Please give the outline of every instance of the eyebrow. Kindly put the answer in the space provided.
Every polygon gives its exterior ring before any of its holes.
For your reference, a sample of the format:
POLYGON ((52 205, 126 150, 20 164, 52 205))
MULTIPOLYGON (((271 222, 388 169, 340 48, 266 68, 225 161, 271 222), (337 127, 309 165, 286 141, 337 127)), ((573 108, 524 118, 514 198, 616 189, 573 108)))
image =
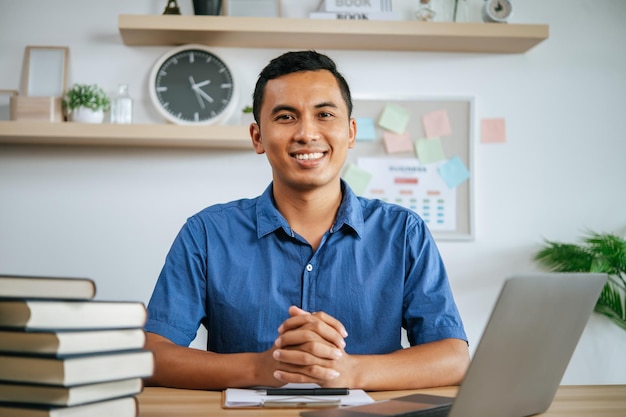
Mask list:
MULTIPOLYGON (((282 111, 296 112, 296 108, 292 106, 286 105, 276 105, 272 110, 271 114, 275 114, 282 111)), ((327 107, 334 108, 338 108, 338 106, 332 102, 321 102, 323 103, 316 104, 313 108, 319 109, 327 107)))

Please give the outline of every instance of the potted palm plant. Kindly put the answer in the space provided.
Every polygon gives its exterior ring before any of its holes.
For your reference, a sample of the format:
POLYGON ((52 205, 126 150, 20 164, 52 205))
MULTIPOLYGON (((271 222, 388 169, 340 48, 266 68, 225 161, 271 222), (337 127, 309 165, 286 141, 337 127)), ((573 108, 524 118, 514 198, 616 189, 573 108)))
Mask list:
POLYGON ((626 241, 615 234, 599 233, 588 231, 579 244, 558 242, 546 240, 544 247, 536 253, 534 259, 541 265, 553 271, 560 272, 594 272, 607 273, 609 277, 595 307, 595 311, 606 316, 621 328, 626 330, 626 241))
POLYGON ((66 93, 64 97, 63 102, 66 113, 71 121, 89 123, 101 123, 104 119, 104 112, 110 108, 110 99, 104 90, 95 84, 91 85, 85 84, 74 84, 66 93))

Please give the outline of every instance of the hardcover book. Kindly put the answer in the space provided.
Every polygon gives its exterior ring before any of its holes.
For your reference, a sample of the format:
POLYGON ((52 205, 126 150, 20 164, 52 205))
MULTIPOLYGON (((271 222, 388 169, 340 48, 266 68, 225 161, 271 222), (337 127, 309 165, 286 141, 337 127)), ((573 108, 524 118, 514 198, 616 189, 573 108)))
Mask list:
POLYGON ((4 404, 0 404, 0 417, 83 417, 138 417, 138 404, 135 397, 127 397, 125 398, 116 399, 71 407, 48 407, 26 406, 4 404))
POLYGON ((92 355, 80 355, 64 357, 48 357, 9 355, 5 354, 0 355, 0 381, 63 386, 67 387, 123 379, 148 377, 152 375, 154 364, 152 352, 147 350, 132 351, 92 355))
POLYGON ((59 356, 77 354, 97 353, 137 349, 145 347, 146 336, 143 329, 115 329, 113 330, 73 331, 24 332, 20 331, 0 331, 0 352, 33 354, 34 355, 46 355, 59 356))
POLYGON ((35 276, 18 276, 0 275, 0 298, 19 298, 42 299, 86 300, 91 299, 95 296, 96 288, 94 281, 86 278, 39 277, 35 276))
POLYGON ((11 403, 37 404, 51 406, 73 406, 136 395, 140 393, 143 388, 143 382, 141 378, 123 379, 122 380, 69 387, 42 385, 7 383, 0 382, 0 402, 11 403))
POLYGON ((137 302, 93 301, 63 301, 41 300, 0 300, 0 327, 30 330, 62 330, 140 328, 144 325, 147 318, 147 312, 143 303, 137 302))

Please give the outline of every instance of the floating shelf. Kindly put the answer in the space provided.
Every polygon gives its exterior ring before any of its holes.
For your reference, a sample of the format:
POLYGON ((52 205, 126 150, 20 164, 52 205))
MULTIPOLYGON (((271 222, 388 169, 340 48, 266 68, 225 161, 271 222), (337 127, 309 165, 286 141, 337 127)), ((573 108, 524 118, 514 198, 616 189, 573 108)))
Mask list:
POLYGON ((61 122, 57 123, 39 122, 3 121, 0 124, 0 144, 59 145, 134 147, 146 147, 205 148, 253 150, 247 126, 184 126, 168 124, 90 124, 61 122))
POLYGON ((123 42, 129 46, 154 45, 177 45, 191 43, 201 43, 209 46, 254 48, 375 50, 486 53, 524 53, 547 38, 550 34, 548 25, 477 23, 422 22, 414 21, 375 21, 275 18, 174 15, 118 15, 118 23, 123 42))

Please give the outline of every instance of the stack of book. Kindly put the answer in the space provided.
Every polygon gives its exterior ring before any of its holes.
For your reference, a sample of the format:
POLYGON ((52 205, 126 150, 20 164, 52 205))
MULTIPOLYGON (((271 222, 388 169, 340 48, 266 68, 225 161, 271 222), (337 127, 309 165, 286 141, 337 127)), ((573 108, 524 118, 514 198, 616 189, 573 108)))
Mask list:
POLYGON ((152 376, 154 365, 152 353, 145 349, 145 333, 143 329, 147 316, 145 305, 139 302, 93 300, 96 289, 94 281, 84 278, 70 278, 7 276, 0 275, 0 417, 53 417, 74 416, 105 417, 137 417, 138 411, 136 395, 143 390, 142 378, 152 376))
POLYGON ((309 18, 316 19, 362 20, 401 20, 400 14, 392 10, 392 0, 324 0, 320 5, 317 11, 309 13, 309 18))

